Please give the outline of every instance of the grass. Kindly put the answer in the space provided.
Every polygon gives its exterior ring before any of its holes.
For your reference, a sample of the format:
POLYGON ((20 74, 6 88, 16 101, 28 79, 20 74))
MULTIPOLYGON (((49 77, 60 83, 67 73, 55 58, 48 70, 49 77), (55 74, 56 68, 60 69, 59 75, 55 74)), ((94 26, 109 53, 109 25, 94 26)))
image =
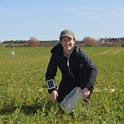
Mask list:
MULTIPOLYGON (((124 48, 119 48, 110 47, 112 48, 96 47, 93 48, 83 48, 83 49, 93 61, 97 66, 98 71, 98 75, 96 83, 96 87, 91 99, 90 104, 87 108, 81 101, 76 109, 73 116, 67 113, 63 113, 59 108, 58 104, 54 103, 51 101, 45 85, 45 81, 44 77, 50 55, 50 48, 13 48, 15 52, 15 56, 10 55, 12 48, 0 48, 0 124, 83 124, 124 124, 124 48), (110 89, 114 89, 113 93, 110 89)), ((55 79, 57 85, 61 78, 61 77, 59 70, 55 79)))

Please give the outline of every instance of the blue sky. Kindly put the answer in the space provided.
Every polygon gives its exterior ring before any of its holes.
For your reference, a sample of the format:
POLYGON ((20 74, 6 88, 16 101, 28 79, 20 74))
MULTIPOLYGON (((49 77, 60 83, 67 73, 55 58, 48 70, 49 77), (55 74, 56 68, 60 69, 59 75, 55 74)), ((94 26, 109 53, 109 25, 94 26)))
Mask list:
POLYGON ((64 29, 68 29, 72 30, 75 34, 77 39, 80 40, 87 36, 94 38, 115 37, 124 37, 124 0, 0 0, 0 41, 11 40, 27 40, 31 37, 35 37, 39 40, 58 40, 60 32, 64 29))

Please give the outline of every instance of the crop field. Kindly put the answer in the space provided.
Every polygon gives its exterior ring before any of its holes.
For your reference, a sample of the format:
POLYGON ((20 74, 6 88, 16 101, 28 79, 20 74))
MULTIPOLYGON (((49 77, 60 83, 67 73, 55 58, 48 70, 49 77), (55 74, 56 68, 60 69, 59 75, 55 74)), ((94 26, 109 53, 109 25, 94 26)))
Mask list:
MULTIPOLYGON (((97 65, 98 74, 96 83, 94 91, 92 95, 91 100, 89 105, 85 105, 81 100, 76 107, 73 115, 68 114, 61 111, 57 103, 52 102, 46 88, 44 75, 46 71, 47 66, 50 56, 50 48, 46 47, 46 48, 39 47, 41 48, 0 48, 0 124, 124 124, 124 48, 118 47, 92 47, 82 48, 93 61, 97 65), (12 50, 14 50, 15 54, 12 54, 12 50)), ((61 79, 61 75, 58 70, 55 81, 57 85, 61 79)))

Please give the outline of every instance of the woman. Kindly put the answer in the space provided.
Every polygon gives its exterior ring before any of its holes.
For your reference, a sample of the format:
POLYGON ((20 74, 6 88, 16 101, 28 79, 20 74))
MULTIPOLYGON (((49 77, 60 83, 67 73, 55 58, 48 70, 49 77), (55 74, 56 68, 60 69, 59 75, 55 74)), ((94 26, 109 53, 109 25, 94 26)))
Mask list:
POLYGON ((53 47, 51 51, 52 54, 47 68, 46 75, 46 83, 48 88, 48 92, 49 92, 51 97, 53 101, 57 101, 58 103, 62 102, 62 101, 68 93, 70 93, 75 87, 79 87, 82 88, 82 96, 85 101, 88 101, 91 93, 93 89, 94 85, 94 81, 96 80, 96 73, 97 75, 96 67, 87 56, 84 52, 82 52, 80 48, 75 45, 75 36, 73 32, 69 30, 63 30, 60 34, 60 43, 53 47), (57 68, 58 66, 62 74, 62 78, 59 85, 59 88, 57 89, 54 82, 54 77, 56 76, 57 68))

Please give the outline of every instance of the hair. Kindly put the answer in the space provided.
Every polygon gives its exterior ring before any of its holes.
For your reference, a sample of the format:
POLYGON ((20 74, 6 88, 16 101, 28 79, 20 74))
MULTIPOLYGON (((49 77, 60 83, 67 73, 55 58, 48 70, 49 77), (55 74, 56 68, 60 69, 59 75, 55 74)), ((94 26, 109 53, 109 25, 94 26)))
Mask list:
MULTIPOLYGON (((60 39, 60 43, 61 41, 63 37, 61 37, 60 39)), ((76 39, 74 38, 73 39, 76 43, 76 39)))

